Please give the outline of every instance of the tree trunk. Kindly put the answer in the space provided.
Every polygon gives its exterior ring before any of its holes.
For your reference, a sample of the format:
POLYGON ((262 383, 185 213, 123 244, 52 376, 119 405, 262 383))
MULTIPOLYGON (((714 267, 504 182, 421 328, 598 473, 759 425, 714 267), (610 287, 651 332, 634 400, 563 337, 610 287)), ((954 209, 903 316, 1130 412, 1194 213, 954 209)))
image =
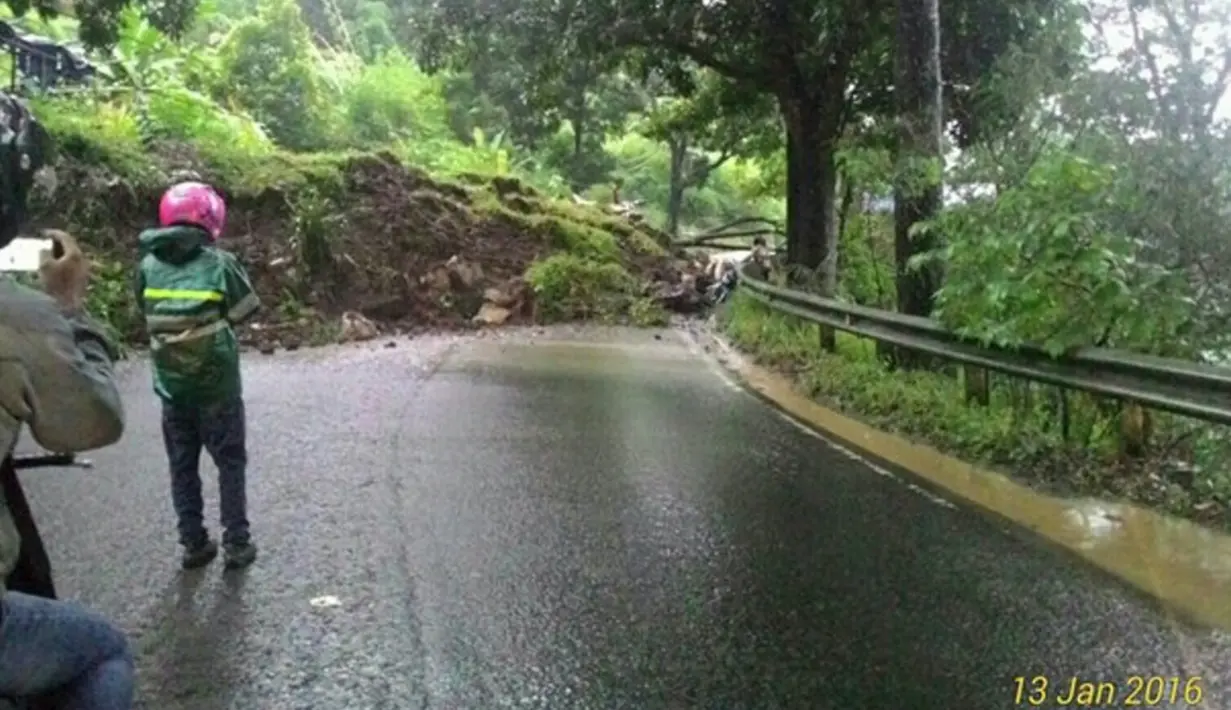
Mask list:
POLYGON ((573 133, 573 140, 572 153, 569 163, 569 181, 574 191, 582 191, 585 187, 583 177, 584 167, 583 163, 584 135, 586 128, 586 119, 584 106, 575 111, 569 120, 573 133))
POLYGON ((938 0, 897 0, 898 17, 895 58, 899 140, 894 192, 895 250, 898 311, 909 315, 929 316, 933 310, 936 292, 941 285, 942 273, 939 265, 918 269, 908 269, 908 262, 913 256, 931 251, 939 245, 939 235, 910 233, 916 223, 936 217, 942 205, 942 112, 938 0))
POLYGON ((573 134, 573 138, 572 157, 574 161, 579 160, 582 154, 583 148, 585 125, 585 114, 584 107, 578 107, 570 120, 573 134))
POLYGON ((669 190, 666 211, 666 232, 674 238, 678 237, 679 219, 686 187, 686 179, 685 170, 687 158, 688 140, 682 136, 673 136, 668 142, 670 154, 669 190))
POLYGON ((838 133, 837 111, 825 110, 833 107, 806 96, 780 96, 780 105, 786 126, 787 138, 787 262, 819 272, 822 292, 832 296, 836 283, 836 223, 835 206, 837 171, 835 143, 838 133))
POLYGON ((836 235, 839 245, 845 236, 845 231, 848 225, 849 218, 855 195, 854 181, 841 174, 839 178, 841 197, 836 224, 836 235))
POLYGON ((587 68, 579 67, 571 78, 570 88, 572 95, 569 104, 568 119, 573 131, 573 141, 569 172, 570 182, 575 191, 581 191, 587 186, 583 174, 585 170, 584 159, 585 142, 589 116, 588 93, 590 76, 587 68))

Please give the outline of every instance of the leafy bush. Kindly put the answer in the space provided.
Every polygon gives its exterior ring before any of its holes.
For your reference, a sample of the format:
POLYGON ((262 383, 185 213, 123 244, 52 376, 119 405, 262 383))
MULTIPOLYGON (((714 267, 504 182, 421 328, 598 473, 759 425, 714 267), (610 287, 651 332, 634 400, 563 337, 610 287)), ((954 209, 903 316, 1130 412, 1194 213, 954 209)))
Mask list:
POLYGON ((134 107, 143 139, 167 138, 255 153, 266 153, 274 147, 261 126, 243 111, 225 108, 204 92, 220 73, 215 52, 193 52, 171 41, 156 29, 132 6, 122 13, 118 43, 111 51, 107 68, 114 78, 114 89, 123 89, 119 96, 129 97, 134 107))
POLYGON ((839 333, 837 353, 825 353, 820 347, 816 326, 770 311, 754 300, 738 293, 722 316, 722 323, 734 342, 771 365, 791 371, 805 393, 836 405, 841 410, 854 412, 886 430, 921 435, 979 461, 1002 461, 1012 457, 1026 439, 1049 440, 1051 436, 1034 416, 1023 416, 1001 399, 985 410, 966 407, 960 381, 945 374, 925 371, 893 374, 876 356, 872 343, 839 333))
POLYGON ((275 146, 260 125, 246 114, 222 110, 209 96, 181 87, 169 87, 150 97, 148 109, 150 119, 163 129, 168 137, 195 143, 207 150, 220 148, 255 155, 266 155, 272 152, 275 146))
POLYGON ((237 24, 220 48, 220 82, 215 89, 225 98, 246 108, 262 123, 279 144, 295 150, 320 148, 329 145, 325 121, 331 100, 319 72, 309 30, 298 6, 291 0, 265 0, 257 15, 237 24))
POLYGON ((839 250, 841 263, 839 288, 843 296, 862 305, 891 310, 896 309, 896 296, 893 225, 890 217, 873 214, 856 214, 850 216, 840 237, 839 250))
POLYGON ((607 319, 624 310, 636 285, 635 279, 618 263, 597 261, 570 253, 558 252, 531 265, 524 276, 534 293, 539 318, 546 322, 580 319, 607 319))
POLYGON ((452 139, 448 126, 449 110, 444 98, 441 78, 428 76, 402 54, 395 51, 386 54, 376 62, 363 67, 356 81, 348 89, 344 98, 346 116, 353 143, 365 146, 384 145, 397 141, 436 146, 452 139))
POLYGON ((633 324, 643 327, 660 327, 667 326, 670 322, 670 315, 658 302, 651 298, 638 298, 628 307, 629 319, 633 324))
POLYGON ((1021 183, 1002 192, 995 200, 981 201, 945 213, 938 225, 949 240, 942 254, 948 277, 937 295, 936 317, 963 333, 993 343, 1011 346, 1033 341, 1058 354, 1076 346, 1106 345, 1178 354, 1184 343, 1179 331, 1190 310, 1183 279, 1166 268, 1143 257, 1144 244, 1113 228, 1119 205, 1115 200, 1112 169, 1060 151, 1046 154, 1033 165, 1021 183))
POLYGON ((720 315, 720 323, 732 341, 759 361, 792 376, 800 390, 830 407, 863 419, 878 428, 926 442, 960 458, 1000 468, 1033 485, 1064 494, 1110 496, 1130 500, 1227 527, 1231 520, 1226 514, 1231 497, 1231 476, 1220 462, 1226 461, 1231 441, 1223 432, 1176 418, 1158 417, 1155 427, 1160 436, 1176 442, 1191 441, 1185 447, 1193 465, 1181 464, 1187 485, 1176 483, 1176 451, 1165 451, 1137 461, 1121 458, 1117 444, 1117 432, 1105 401, 1076 393, 1061 394, 1053 388, 993 378, 988 406, 967 404, 962 380, 949 371, 892 370, 877 357, 874 343, 839 332, 836 353, 822 351, 816 327, 770 310, 738 291, 720 315))
POLYGON ((119 344, 129 341, 142 327, 138 311, 134 304, 132 288, 133 271, 131 266, 118 261, 104 258, 94 258, 93 263, 94 268, 87 300, 87 309, 91 315, 105 325, 113 342, 119 344))
POLYGON ((71 98, 36 98, 31 101, 31 108, 55 139, 56 150, 88 164, 101 164, 110 166, 115 172, 138 183, 153 178, 154 168, 142 145, 139 123, 132 109, 123 103, 85 97, 71 98))

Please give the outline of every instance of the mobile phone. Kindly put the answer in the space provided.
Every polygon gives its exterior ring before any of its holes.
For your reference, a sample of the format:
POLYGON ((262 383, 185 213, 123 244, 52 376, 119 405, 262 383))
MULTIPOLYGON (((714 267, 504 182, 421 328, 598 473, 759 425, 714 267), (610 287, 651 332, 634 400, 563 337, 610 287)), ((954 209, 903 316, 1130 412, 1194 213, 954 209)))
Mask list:
POLYGON ((0 249, 0 271, 7 272, 37 272, 45 254, 52 254, 55 247, 54 240, 42 238, 15 238, 6 246, 0 249))

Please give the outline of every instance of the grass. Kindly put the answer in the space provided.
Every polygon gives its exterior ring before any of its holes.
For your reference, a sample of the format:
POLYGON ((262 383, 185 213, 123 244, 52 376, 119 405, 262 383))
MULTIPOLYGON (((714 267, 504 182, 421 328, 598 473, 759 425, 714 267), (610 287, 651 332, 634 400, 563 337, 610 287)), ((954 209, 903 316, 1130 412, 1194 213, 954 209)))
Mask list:
MULTIPOLYGON (((307 268, 331 261, 328 236, 355 197, 349 195, 348 165, 360 160, 400 160, 394 152, 360 153, 351 151, 295 153, 271 147, 208 141, 157 145, 152 153, 143 143, 133 112, 119 104, 51 99, 35 107, 56 141, 63 189, 31 199, 34 215, 79 234, 98 266, 90 307, 121 340, 135 342, 140 329, 131 306, 131 238, 134 225, 146 223, 172 171, 191 167, 228 195, 233 219, 250 225, 264 219, 269 233, 285 232, 298 262, 307 268)), ((600 208, 554 199, 514 176, 451 172, 448 180, 428 175, 411 195, 418 206, 433 203, 452 214, 465 214, 470 219, 495 219, 540 238, 543 256, 524 271, 526 280, 536 294, 537 314, 544 320, 594 320, 654 326, 668 322, 667 314, 644 294, 646 285, 637 276, 646 259, 664 258, 667 253, 651 231, 611 215, 600 208)), ((263 295, 275 310, 300 294, 284 290, 263 295)), ((317 328, 308 341, 326 339, 329 328, 317 328)))
POLYGON ((818 327, 772 311, 738 291, 720 317, 722 328, 734 344, 760 362, 793 378, 798 389, 833 409, 852 415, 878 428, 927 444, 965 460, 997 468, 1032 486, 1063 495, 1086 495, 1131 501, 1223 529, 1231 529, 1231 474, 1223 464, 1231 451, 1231 439, 1225 430, 1171 417, 1155 416, 1155 445, 1146 456, 1130 460, 1119 455, 1116 424, 1118 410, 1106 401, 1074 393, 1061 394, 1054 388, 994 378, 988 406, 966 403, 963 382, 956 371, 893 371, 876 356, 875 343, 846 334, 838 334, 836 353, 820 349, 818 327), (1060 425, 1062 409, 1067 409, 1070 424, 1066 432, 1060 425))
POLYGON ((665 257, 667 251, 651 234, 596 208, 549 198, 511 178, 464 175, 463 180, 470 184, 471 209, 480 215, 503 220, 527 232, 543 235, 550 252, 527 267, 524 278, 534 292, 540 318, 548 322, 576 320, 620 321, 643 327, 659 327, 669 322, 669 315, 653 300, 640 296, 643 284, 633 273, 637 257, 665 257))

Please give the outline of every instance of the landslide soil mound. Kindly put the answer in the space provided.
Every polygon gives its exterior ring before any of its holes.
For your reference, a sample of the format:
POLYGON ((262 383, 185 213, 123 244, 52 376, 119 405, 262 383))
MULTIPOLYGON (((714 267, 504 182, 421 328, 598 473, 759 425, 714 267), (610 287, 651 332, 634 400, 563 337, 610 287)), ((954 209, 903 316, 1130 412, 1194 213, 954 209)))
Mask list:
MULTIPOLYGON (((426 330, 535 320, 533 295, 522 279, 529 264, 602 232, 619 245, 616 261, 651 290, 649 282, 672 270, 660 233, 595 207, 583 207, 550 200, 512 179, 467 176, 463 183, 446 183, 400 163, 392 154, 340 157, 307 165, 286 165, 287 180, 268 180, 261 186, 235 186, 235 179, 197 160, 189 163, 192 173, 217 186, 228 200, 228 230, 220 245, 236 253, 247 267, 265 307, 256 322, 245 328, 245 341, 263 347, 368 337, 380 332, 426 330), (343 333, 343 323, 368 320, 361 335, 343 333)), ((189 173, 161 170, 134 180, 70 154, 58 161, 56 192, 35 200, 35 223, 76 229, 102 266, 103 277, 124 283, 136 262, 136 233, 152 224, 162 188, 189 173)), ((133 319, 130 288, 113 285, 96 289, 107 303, 96 304, 125 339, 135 344, 145 340, 138 319, 133 319)))

